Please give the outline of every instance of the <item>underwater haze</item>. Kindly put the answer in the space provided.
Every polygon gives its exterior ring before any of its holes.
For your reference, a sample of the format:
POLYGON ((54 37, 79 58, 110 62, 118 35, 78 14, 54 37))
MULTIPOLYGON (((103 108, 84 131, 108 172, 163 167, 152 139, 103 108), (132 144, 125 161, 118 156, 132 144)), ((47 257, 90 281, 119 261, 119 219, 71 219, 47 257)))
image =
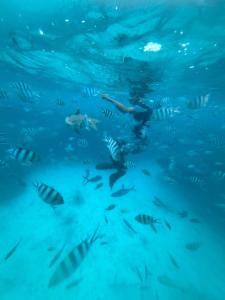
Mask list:
POLYGON ((0 300, 104 300, 223 300, 225 296, 225 90, 225 1, 221 0, 107 0, 0 0, 0 300))

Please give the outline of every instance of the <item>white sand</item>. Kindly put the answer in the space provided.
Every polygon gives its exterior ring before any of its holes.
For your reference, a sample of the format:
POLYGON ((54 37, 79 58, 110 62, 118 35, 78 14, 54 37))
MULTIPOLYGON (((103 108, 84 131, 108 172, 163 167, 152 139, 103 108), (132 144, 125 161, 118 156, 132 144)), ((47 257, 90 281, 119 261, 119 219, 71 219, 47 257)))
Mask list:
POLYGON ((0 300, 28 300, 86 299, 90 300, 111 299, 145 299, 220 300, 224 299, 225 291, 225 255, 223 238, 216 232, 202 218, 200 224, 194 224, 185 219, 181 219, 177 214, 168 212, 153 205, 152 200, 155 195, 178 210, 188 210, 191 216, 197 217, 193 207, 187 201, 184 195, 174 193, 172 189, 161 184, 157 180, 160 170, 153 166, 148 166, 153 176, 147 177, 140 170, 146 166, 138 166, 116 184, 114 191, 120 188, 123 183, 128 187, 135 185, 136 191, 120 198, 112 198, 107 182, 108 178, 107 172, 100 172, 92 168, 92 175, 103 174, 104 188, 94 191, 95 184, 82 185, 82 176, 86 167, 77 165, 59 165, 34 170, 31 177, 25 179, 29 184, 22 194, 8 205, 1 206, 0 215, 0 229, 1 233, 0 256, 0 300), (61 260, 77 244, 93 233, 98 223, 101 223, 100 232, 106 235, 102 240, 107 241, 108 245, 102 246, 98 240, 92 247, 86 258, 70 278, 53 288, 48 288, 49 279, 58 263, 50 270, 48 264, 66 240, 66 245, 61 260), (64 196, 65 204, 56 208, 56 213, 45 203, 41 200, 32 184, 36 180, 53 186, 64 196), (170 231, 163 223, 157 225, 157 234, 148 226, 137 223, 133 218, 140 213, 145 213, 161 219, 165 219, 173 226, 170 231), (136 273, 131 270, 137 267, 144 274, 144 265, 149 267, 150 275, 146 282, 141 283, 136 273), (175 288, 165 286, 159 283, 157 276, 167 276, 174 282, 175 288), (186 242, 202 242, 201 248, 193 252, 184 249, 186 242), (21 243, 15 253, 6 261, 1 262, 7 252, 12 248, 21 237, 21 243), (72 281, 79 278, 83 278, 78 286, 66 291, 65 286, 72 281), (177 270, 169 259, 168 252, 172 254, 181 268, 177 270), (74 197, 78 190, 84 198, 83 202, 76 204, 74 197), (124 217, 138 233, 132 233, 123 222, 124 217), (104 209, 113 202, 118 206, 113 210, 105 213, 104 209), (119 209, 127 209, 129 213, 121 214, 119 209), (50 246, 56 247, 55 251, 47 251, 50 246), (104 214, 106 213, 109 223, 105 223, 104 214))

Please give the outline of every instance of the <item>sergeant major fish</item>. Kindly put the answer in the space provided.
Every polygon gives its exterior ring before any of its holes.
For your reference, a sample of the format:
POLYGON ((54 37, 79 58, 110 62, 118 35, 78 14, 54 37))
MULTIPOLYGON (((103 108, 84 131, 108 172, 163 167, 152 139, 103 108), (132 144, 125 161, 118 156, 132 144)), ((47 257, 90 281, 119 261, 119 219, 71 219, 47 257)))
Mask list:
POLYGON ((204 107, 208 104, 209 98, 210 95, 208 94, 202 96, 198 96, 191 100, 187 102, 187 107, 190 109, 199 109, 204 107))
POLYGON ((102 115, 103 114, 105 118, 110 119, 110 120, 114 118, 114 114, 111 110, 107 109, 103 109, 102 111, 102 115))
POLYGON ((61 194, 54 189, 54 188, 49 186, 49 185, 43 183, 39 184, 38 183, 34 183, 34 185, 37 190, 39 197, 45 202, 53 206, 58 205, 64 204, 64 200, 61 194))
POLYGON ((165 120, 174 116, 176 112, 177 113, 181 112, 177 109, 173 108, 161 108, 154 110, 151 118, 151 119, 157 121, 165 120))
POLYGON ((144 214, 140 214, 135 217, 135 219, 136 221, 142 224, 149 225, 150 225, 154 232, 157 232, 155 225, 159 223, 159 220, 151 216, 144 214))
POLYGON ((96 240, 100 238, 101 237, 97 234, 99 226, 98 226, 90 239, 88 238, 87 238, 79 244, 73 249, 67 255, 56 268, 49 281, 49 287, 52 287, 57 285, 73 274, 80 265, 82 262, 86 257, 89 251, 96 240))
POLYGON ((8 152, 12 158, 17 160, 26 165, 30 165, 32 163, 36 161, 39 161, 40 159, 39 155, 35 152, 31 150, 23 148, 17 148, 15 149, 9 149, 8 152))

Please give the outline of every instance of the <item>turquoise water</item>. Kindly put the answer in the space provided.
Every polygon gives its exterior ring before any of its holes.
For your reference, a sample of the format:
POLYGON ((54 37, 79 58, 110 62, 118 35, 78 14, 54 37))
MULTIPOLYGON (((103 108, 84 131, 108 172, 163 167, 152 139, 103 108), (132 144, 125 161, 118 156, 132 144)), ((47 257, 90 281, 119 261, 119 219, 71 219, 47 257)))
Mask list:
POLYGON ((225 293, 225 239, 225 154, 225 99, 225 46, 225 2, 201 0, 183 1, 112 0, 106 1, 71 0, 31 1, 1 0, 0 5, 0 231, 0 300, 100 299, 211 300, 223 300, 225 293), (150 111, 146 122, 135 119, 136 113, 150 111), (109 102, 106 94, 119 102, 125 108, 109 102), (135 131, 140 124, 141 130, 135 131))

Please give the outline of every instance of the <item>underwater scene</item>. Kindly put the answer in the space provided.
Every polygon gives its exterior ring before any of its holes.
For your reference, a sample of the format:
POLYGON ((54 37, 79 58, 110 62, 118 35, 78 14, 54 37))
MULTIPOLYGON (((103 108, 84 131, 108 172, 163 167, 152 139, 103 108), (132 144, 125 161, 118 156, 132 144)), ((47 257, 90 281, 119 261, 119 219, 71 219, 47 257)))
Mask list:
POLYGON ((0 300, 7 300, 151 300, 225 300, 225 0, 66 0, 0 0, 0 7, 0 300))

